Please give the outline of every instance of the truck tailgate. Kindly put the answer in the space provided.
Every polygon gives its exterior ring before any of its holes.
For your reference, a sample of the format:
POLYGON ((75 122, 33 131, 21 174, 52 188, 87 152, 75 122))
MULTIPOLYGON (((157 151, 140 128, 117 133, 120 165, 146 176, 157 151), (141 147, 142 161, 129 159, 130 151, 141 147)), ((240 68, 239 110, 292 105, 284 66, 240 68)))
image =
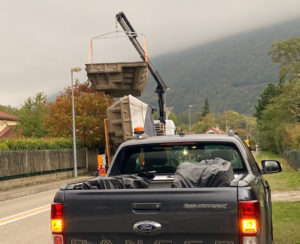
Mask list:
POLYGON ((192 188, 178 189, 170 188, 166 189, 106 190, 66 190, 65 195, 65 227, 67 243, 86 244, 86 243, 141 244, 176 243, 180 244, 217 243, 221 244, 229 243, 231 244, 239 242, 237 192, 237 188, 233 187, 221 187, 219 188, 192 188), (150 225, 146 221, 151 221, 161 225, 161 228, 150 225), (140 227, 134 229, 135 224, 140 227))

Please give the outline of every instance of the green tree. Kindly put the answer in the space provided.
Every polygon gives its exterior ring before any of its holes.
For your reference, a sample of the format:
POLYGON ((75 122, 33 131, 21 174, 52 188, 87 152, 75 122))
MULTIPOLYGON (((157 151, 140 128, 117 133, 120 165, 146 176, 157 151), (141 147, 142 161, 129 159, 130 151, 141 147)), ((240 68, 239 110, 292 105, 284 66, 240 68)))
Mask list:
POLYGON ((47 100, 47 96, 41 92, 39 92, 33 97, 29 97, 21 108, 19 113, 20 119, 20 124, 19 126, 21 135, 25 137, 38 137, 36 138, 44 137, 48 135, 48 131, 45 126, 43 120, 43 116, 47 113, 46 104, 47 100))
POLYGON ((294 79, 300 74, 300 38, 292 38, 288 40, 280 42, 274 42, 270 51, 269 54, 274 62, 280 64, 280 70, 279 75, 280 85, 281 85, 294 79))
POLYGON ((202 120, 197 122, 198 123, 193 124, 192 129, 193 132, 198 133, 204 133, 209 129, 212 127, 216 127, 217 126, 215 116, 214 114, 208 113, 205 117, 204 116, 202 120))
POLYGON ((202 117, 202 112, 197 112, 192 114, 191 115, 191 123, 193 124, 201 120, 202 120, 203 116, 202 117))
POLYGON ((262 117, 258 124, 259 132, 258 138, 260 146, 262 149, 271 151, 277 153, 283 152, 286 146, 293 146, 293 143, 290 144, 288 140, 286 139, 294 127, 296 135, 293 135, 294 141, 298 141, 300 137, 299 130, 297 126, 300 121, 300 79, 296 79, 288 84, 283 85, 281 89, 282 90, 281 95, 273 99, 273 101, 271 104, 267 105, 266 109, 262 112, 262 117))
POLYGON ((260 96, 259 101, 258 99, 258 104, 255 106, 256 112, 254 116, 259 120, 261 119, 262 114, 263 110, 265 110, 267 106, 268 105, 273 101, 271 100, 279 95, 280 95, 281 91, 280 87, 274 84, 270 83, 265 87, 265 88, 260 96))
POLYGON ((231 110, 227 110, 229 111, 225 111, 222 116, 219 116, 218 121, 220 125, 220 129, 221 128, 224 130, 226 130, 226 126, 227 124, 227 129, 231 129, 236 130, 241 127, 242 120, 241 116, 238 112, 231 110))
POLYGON ((176 114, 174 112, 170 112, 168 118, 168 119, 173 121, 175 124, 176 126, 178 124, 178 120, 176 114))
POLYGON ((189 119, 189 114, 187 112, 183 112, 183 113, 177 115, 178 124, 186 124, 188 127, 189 119))
POLYGON ((202 112, 201 116, 202 114, 202 117, 204 117, 208 114, 210 113, 209 105, 208 100, 206 97, 204 105, 202 112))
POLYGON ((257 119, 255 117, 248 115, 242 115, 244 120, 245 120, 246 124, 246 137, 253 139, 255 139, 257 135, 257 119))
POLYGON ((242 139, 250 138, 254 139, 257 133, 256 120, 256 118, 252 116, 248 115, 240 114, 238 112, 231 110, 227 110, 229 111, 226 111, 222 114, 217 116, 216 119, 217 124, 219 124, 220 128, 225 131, 226 131, 226 126, 227 124, 227 129, 232 129, 236 131, 242 139))
POLYGON ((297 123, 286 127, 286 133, 285 142, 287 146, 295 149, 299 151, 300 151, 300 123, 297 123))
POLYGON ((282 153, 287 146, 290 147, 299 148, 296 142, 300 141, 299 129, 300 115, 300 38, 292 38, 286 41, 273 43, 271 51, 268 53, 271 55, 273 62, 280 64, 279 80, 280 80, 278 87, 269 85, 264 91, 261 97, 260 104, 256 107, 257 111, 256 116, 258 119, 258 127, 259 133, 258 138, 261 149, 268 150, 277 153, 282 153))

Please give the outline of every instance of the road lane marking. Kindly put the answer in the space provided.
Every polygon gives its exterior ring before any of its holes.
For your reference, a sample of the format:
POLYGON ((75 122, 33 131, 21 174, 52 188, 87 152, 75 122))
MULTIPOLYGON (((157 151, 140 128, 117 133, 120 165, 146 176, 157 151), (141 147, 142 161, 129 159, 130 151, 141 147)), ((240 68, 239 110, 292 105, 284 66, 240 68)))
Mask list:
POLYGON ((0 219, 0 226, 20 220, 37 214, 50 210, 50 204, 47 204, 47 205, 30 210, 23 212, 10 216, 0 219))

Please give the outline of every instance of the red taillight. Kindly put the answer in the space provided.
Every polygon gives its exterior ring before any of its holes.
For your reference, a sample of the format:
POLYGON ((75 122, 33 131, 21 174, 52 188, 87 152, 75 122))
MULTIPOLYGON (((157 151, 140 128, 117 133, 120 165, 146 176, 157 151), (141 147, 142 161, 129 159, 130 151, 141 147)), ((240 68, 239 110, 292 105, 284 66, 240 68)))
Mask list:
POLYGON ((239 212, 240 228, 240 232, 243 234, 255 234, 258 232, 259 226, 260 209, 259 202, 256 200, 252 201, 240 201, 239 204, 239 212))
POLYGON ((62 203, 52 203, 51 208, 51 219, 63 218, 64 212, 64 207, 62 203))
POLYGON ((244 202, 240 202, 240 212, 242 216, 254 216, 258 213, 256 212, 260 209, 257 209, 258 202, 256 201, 248 201, 250 202, 245 201, 244 202))
POLYGON ((62 235, 55 235, 54 234, 53 239, 54 244, 64 244, 64 239, 62 235))
MULTIPOLYGON (((239 204, 239 225, 242 243, 246 241, 243 240, 249 238, 246 236, 249 236, 256 235, 259 230, 260 225, 259 227, 260 221, 259 222, 260 214, 260 209, 259 202, 256 200, 252 201, 240 201, 239 204)), ((257 237, 254 237, 256 241, 256 238, 257 237)), ((252 243, 256 243, 256 242, 255 240, 255 242, 252 243)))
POLYGON ((54 244, 64 244, 64 230, 65 226, 64 225, 64 205, 61 203, 54 203, 52 204, 51 205, 51 229, 52 231, 54 244))

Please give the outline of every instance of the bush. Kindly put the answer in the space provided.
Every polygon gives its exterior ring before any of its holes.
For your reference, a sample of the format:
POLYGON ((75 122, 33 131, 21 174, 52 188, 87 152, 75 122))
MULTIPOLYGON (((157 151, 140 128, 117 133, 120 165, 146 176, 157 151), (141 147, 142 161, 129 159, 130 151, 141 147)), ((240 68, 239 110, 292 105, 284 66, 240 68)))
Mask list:
MULTIPOLYGON (((71 138, 24 138, 12 139, 8 138, 10 139, 4 139, 0 141, 0 151, 7 151, 28 150, 41 150, 60 149, 69 149, 73 147, 73 142, 71 138)), ((81 148, 83 147, 83 143, 79 141, 76 142, 77 148, 81 148)))
POLYGON ((0 142, 0 151, 8 151, 9 150, 7 145, 5 144, 7 143, 4 143, 0 142))

